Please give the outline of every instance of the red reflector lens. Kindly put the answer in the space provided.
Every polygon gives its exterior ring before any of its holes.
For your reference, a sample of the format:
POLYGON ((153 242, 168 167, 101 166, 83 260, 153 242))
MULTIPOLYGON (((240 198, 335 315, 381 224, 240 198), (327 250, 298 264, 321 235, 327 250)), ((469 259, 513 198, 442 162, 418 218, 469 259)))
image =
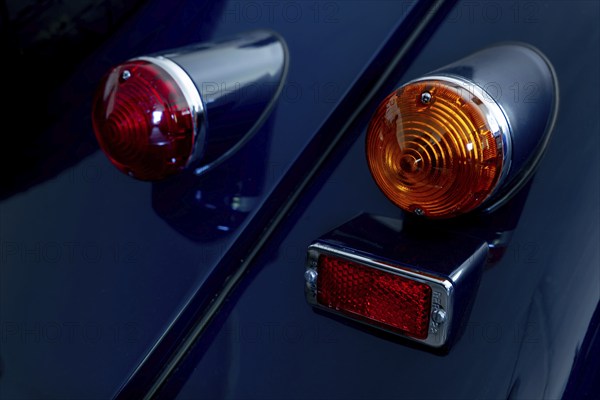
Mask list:
POLYGON ((353 262, 326 255, 320 255, 318 263, 317 294, 317 303, 350 314, 354 317, 394 330, 418 339, 425 339, 428 333, 431 305, 432 291, 429 285, 353 262))
POLYGON ((143 180, 157 180, 173 174, 183 169, 192 153, 194 144, 194 126, 192 112, 182 91, 172 77, 161 68, 146 61, 137 60, 127 62, 116 67, 104 78, 96 96, 93 108, 93 125, 98 142, 113 164, 124 173, 143 180))

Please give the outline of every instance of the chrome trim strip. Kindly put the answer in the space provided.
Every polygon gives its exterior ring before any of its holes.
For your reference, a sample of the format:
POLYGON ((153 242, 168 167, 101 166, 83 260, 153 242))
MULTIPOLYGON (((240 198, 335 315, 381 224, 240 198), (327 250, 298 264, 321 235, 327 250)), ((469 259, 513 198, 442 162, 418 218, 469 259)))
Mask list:
POLYGON ((193 121, 194 137, 192 154, 189 157, 185 165, 188 166, 199 158, 202 154, 204 146, 206 133, 205 114, 205 108, 198 89, 193 82, 191 78, 179 65, 165 57, 159 56, 144 56, 132 59, 132 61, 139 60, 148 62, 157 66, 166 72, 176 83, 182 92, 189 106, 193 121))
POLYGON ((549 59, 537 48, 528 44, 521 44, 529 48, 537 53, 542 58, 549 68, 555 90, 555 95, 553 104, 552 115, 544 133, 544 137, 538 148, 536 153, 532 157, 528 166, 525 166, 525 170, 514 178, 510 188, 500 197, 490 205, 482 210, 486 213, 490 213, 496 210, 502 206, 516 194, 531 178, 537 169, 542 158, 546 150, 554 129, 557 119, 560 101, 560 93, 558 81, 558 77, 554 68, 549 59))

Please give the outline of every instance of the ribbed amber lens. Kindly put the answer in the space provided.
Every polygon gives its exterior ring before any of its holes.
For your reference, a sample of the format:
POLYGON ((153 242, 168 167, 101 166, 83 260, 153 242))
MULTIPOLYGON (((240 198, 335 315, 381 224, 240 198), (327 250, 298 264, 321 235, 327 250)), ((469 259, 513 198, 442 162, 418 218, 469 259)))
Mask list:
POLYGON ((502 173, 503 161, 502 139, 492 133, 498 130, 496 122, 490 122, 485 112, 486 106, 483 100, 470 91, 448 82, 429 80, 407 84, 388 96, 378 108, 369 125, 366 147, 368 161, 371 172, 377 184, 388 198, 403 209, 417 214, 435 218, 451 217, 475 209, 487 199, 495 188, 502 173))

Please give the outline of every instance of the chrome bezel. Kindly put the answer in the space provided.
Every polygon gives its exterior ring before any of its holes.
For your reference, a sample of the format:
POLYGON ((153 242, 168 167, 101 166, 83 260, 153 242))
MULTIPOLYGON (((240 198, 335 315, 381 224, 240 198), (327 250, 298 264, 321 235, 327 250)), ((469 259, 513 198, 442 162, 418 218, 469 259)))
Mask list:
POLYGON ((530 180, 537 169, 546 150, 555 127, 557 119, 560 101, 560 93, 557 74, 550 60, 537 48, 528 44, 521 44, 534 51, 538 56, 544 60, 550 72, 555 92, 554 100, 550 118, 546 127, 542 141, 537 150, 532 156, 530 163, 525 168, 511 183, 511 187, 504 193, 499 194, 498 198, 494 200, 491 204, 483 208, 483 212, 490 213, 495 211, 505 204, 530 180))
POLYGON ((179 65, 165 57, 159 56, 144 56, 132 59, 132 61, 140 60, 148 62, 164 70, 173 80, 182 92, 189 106, 193 122, 193 146, 192 151, 186 162, 186 167, 201 157, 203 152, 206 133, 206 127, 205 108, 199 91, 188 74, 179 65))
POLYGON ((407 278, 428 285, 432 291, 432 301, 428 334, 425 339, 414 338, 392 329, 388 329, 375 323, 371 324, 369 322, 339 310, 333 309, 325 305, 318 303, 317 296, 318 288, 317 281, 313 283, 305 282, 305 292, 308 303, 315 307, 353 320, 363 324, 375 327, 382 330, 425 345, 437 348, 443 346, 447 341, 453 318, 454 286, 450 280, 423 273, 402 265, 393 265, 356 253, 333 247, 323 243, 313 243, 308 249, 306 270, 316 270, 318 275, 318 260, 320 255, 325 254, 356 262, 362 265, 407 278), (446 313, 445 321, 441 324, 434 322, 433 317, 434 312, 441 307, 446 313))
POLYGON ((492 135, 496 139, 497 143, 501 143, 503 160, 502 165, 502 171, 494 188, 487 196, 483 203, 495 196, 503 185, 508 175, 511 168, 512 156, 512 136, 510 123, 503 109, 493 98, 490 94, 475 82, 466 79, 461 77, 440 74, 436 75, 427 75, 408 82, 403 87, 414 83, 426 81, 437 81, 451 86, 458 89, 460 93, 464 92, 477 99, 482 103, 478 105, 492 131, 492 135))

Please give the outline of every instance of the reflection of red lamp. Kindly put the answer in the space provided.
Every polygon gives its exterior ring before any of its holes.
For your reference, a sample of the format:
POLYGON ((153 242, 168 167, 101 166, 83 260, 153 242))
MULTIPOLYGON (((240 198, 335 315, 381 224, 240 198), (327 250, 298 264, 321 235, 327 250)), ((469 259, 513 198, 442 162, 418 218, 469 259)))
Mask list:
POLYGON ((179 233, 196 242, 211 242, 233 234, 260 205, 263 197, 269 156, 273 114, 244 147, 217 168, 207 171, 199 176, 188 170, 169 179, 152 183, 152 206, 157 215, 179 233))

